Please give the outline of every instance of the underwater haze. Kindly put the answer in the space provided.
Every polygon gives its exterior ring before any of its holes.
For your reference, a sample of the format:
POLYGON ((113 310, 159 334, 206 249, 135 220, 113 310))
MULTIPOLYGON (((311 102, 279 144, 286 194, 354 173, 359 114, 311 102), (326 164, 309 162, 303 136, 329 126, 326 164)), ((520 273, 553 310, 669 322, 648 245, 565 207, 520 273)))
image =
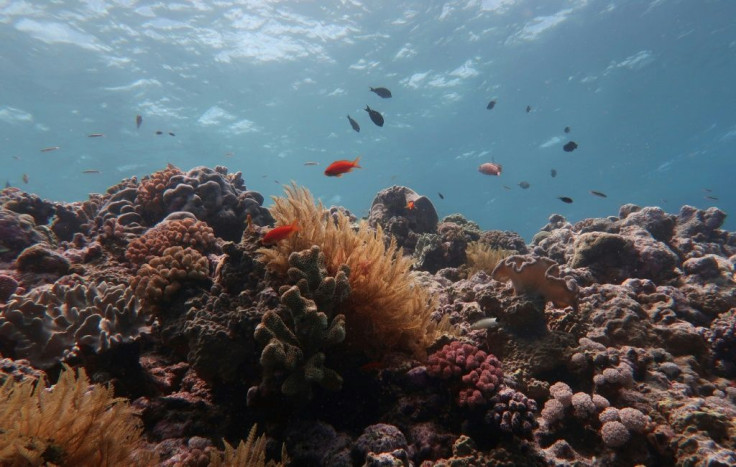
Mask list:
MULTIPOLYGON (((514 230, 528 240, 557 212, 570 220, 617 215, 620 204, 631 203, 677 212, 684 204, 736 213, 735 155, 736 127, 736 2, 732 0, 639 0, 291 1, 197 1, 165 2, 88 0, 84 1, 0 1, 0 148, 0 180, 51 200, 76 202, 134 175, 140 177, 172 164, 182 168, 223 165, 242 174, 248 188, 268 196, 283 194, 282 185, 293 181, 308 188, 326 204, 338 204, 363 217, 379 189, 402 184, 431 199, 441 217, 458 211, 485 229, 514 230), (322 173, 332 161, 360 157, 360 168, 337 178, 322 173), (488 161, 504 167, 499 176, 481 174, 477 168, 488 161), (374 124, 365 110, 366 104, 386 118, 383 128, 374 124), (393 97, 383 99, 368 88, 388 87, 393 97), (352 130, 347 114, 359 122, 360 132, 352 130), (572 140, 579 146, 573 152, 562 150, 572 140)), ((734 231, 736 222, 730 217, 722 228, 734 231)))

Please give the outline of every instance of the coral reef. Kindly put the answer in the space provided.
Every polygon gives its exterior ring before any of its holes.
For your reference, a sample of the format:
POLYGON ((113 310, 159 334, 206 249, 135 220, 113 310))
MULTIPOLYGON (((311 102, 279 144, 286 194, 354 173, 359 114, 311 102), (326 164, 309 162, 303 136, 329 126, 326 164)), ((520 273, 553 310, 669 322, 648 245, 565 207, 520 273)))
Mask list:
POLYGON ((439 220, 429 200, 404 187, 392 187, 376 195, 369 221, 359 221, 343 207, 323 208, 306 189, 292 185, 266 210, 262 195, 246 189, 241 173, 230 174, 224 167, 183 170, 170 166, 143 179, 129 178, 84 201, 58 204, 14 188, 0 191, 0 444, 0 464, 105 465, 104 454, 112 465, 448 465, 736 465, 736 275, 736 233, 722 230, 725 213, 716 208, 701 210, 686 205, 674 215, 658 207, 621 206, 617 215, 570 222, 556 213, 528 245, 515 232, 484 230, 458 213, 439 220), (295 223, 299 231, 266 247, 261 242, 267 226, 295 223), (494 265, 499 251, 514 252, 494 265))

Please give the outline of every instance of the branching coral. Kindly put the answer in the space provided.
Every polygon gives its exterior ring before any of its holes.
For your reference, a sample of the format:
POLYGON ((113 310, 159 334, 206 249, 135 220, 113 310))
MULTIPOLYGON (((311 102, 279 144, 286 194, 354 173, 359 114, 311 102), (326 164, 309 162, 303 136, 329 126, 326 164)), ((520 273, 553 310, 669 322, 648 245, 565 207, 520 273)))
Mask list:
POLYGON ((424 356, 426 348, 436 334, 436 325, 430 318, 435 302, 433 297, 417 283, 411 274, 411 260, 403 256, 392 239, 386 247, 381 227, 374 231, 364 222, 354 231, 346 214, 338 211, 331 217, 321 203, 316 204, 309 191, 292 184, 287 190, 287 197, 275 198, 271 212, 280 225, 288 225, 297 219, 300 229, 298 233, 278 243, 274 247, 259 249, 260 258, 272 272, 285 277, 289 268, 288 259, 292 252, 306 250, 317 244, 325 255, 325 267, 330 275, 335 275, 345 264, 350 270, 349 281, 351 292, 344 307, 349 342, 371 355, 397 349, 409 350, 418 356, 424 356))
POLYGON ((466 254, 471 275, 479 271, 484 271, 490 275, 500 261, 509 256, 516 253, 515 251, 494 248, 481 242, 478 241, 469 243, 466 249, 466 254))
POLYGON ((558 307, 577 306, 577 288, 575 282, 559 276, 559 265, 548 258, 531 255, 515 255, 506 258, 503 262, 499 263, 493 271, 492 278, 498 281, 511 281, 513 287, 516 294, 525 295, 540 295, 558 307))
POLYGON ((342 379, 336 371, 325 367, 325 349, 340 343, 345 339, 345 315, 333 313, 335 306, 344 300, 350 292, 346 272, 342 268, 335 277, 326 276, 324 266, 324 256, 315 245, 308 251, 291 253, 289 275, 297 285, 282 287, 281 303, 287 307, 288 316, 281 316, 274 310, 267 311, 254 334, 257 341, 264 346, 260 361, 264 368, 264 380, 262 385, 268 388, 283 380, 280 387, 281 392, 287 395, 303 394, 310 397, 312 383, 316 383, 328 389, 335 390, 342 388, 342 379))
POLYGON ((151 465, 154 460, 152 454, 135 451, 142 432, 140 425, 129 404, 120 398, 113 398, 113 388, 96 385, 91 386, 88 377, 82 368, 76 376, 74 371, 66 367, 57 384, 49 391, 43 379, 36 384, 30 381, 18 383, 9 377, 0 388, 0 464, 8 466, 42 465, 87 466, 151 465))
POLYGON ((160 223, 130 243, 126 252, 126 258, 134 264, 141 264, 148 261, 157 256, 161 256, 164 250, 173 246, 190 247, 204 254, 212 252, 216 249, 216 240, 213 230, 204 222, 198 221, 193 215, 186 213, 189 217, 167 220, 160 223))
POLYGON ((147 305, 155 306, 163 302, 171 301, 184 284, 197 284, 204 285, 209 283, 209 261, 195 249, 176 246, 165 249, 161 256, 155 257, 150 261, 139 268, 138 272, 131 282, 131 287, 137 296, 147 305))

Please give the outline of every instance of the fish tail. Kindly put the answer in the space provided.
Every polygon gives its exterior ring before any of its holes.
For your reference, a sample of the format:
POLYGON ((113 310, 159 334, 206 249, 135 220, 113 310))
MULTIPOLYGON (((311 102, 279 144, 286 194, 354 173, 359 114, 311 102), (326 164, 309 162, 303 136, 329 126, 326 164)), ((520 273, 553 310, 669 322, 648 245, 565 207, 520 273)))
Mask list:
POLYGON ((296 231, 299 230, 298 219, 295 219, 290 225, 291 228, 296 231))
POLYGON ((353 167, 356 168, 362 168, 359 164, 359 163, 361 156, 357 156, 352 163, 353 167))
POLYGON ((367 104, 366 107, 364 110, 368 111, 369 113, 371 109, 370 108, 367 104))

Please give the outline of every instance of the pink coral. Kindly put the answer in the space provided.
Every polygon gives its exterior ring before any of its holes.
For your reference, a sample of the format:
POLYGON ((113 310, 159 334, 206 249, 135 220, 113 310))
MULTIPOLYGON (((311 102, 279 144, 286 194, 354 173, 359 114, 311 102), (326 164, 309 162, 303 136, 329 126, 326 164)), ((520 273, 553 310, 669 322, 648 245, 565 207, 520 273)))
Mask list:
POLYGON ((475 346, 457 341, 446 345, 440 350, 430 355, 427 367, 428 373, 432 376, 444 379, 455 379, 459 376, 459 382, 461 387, 458 391, 457 398, 459 406, 478 406, 487 403, 489 398, 497 391, 503 380, 503 374, 499 360, 493 354, 488 354, 475 346))

